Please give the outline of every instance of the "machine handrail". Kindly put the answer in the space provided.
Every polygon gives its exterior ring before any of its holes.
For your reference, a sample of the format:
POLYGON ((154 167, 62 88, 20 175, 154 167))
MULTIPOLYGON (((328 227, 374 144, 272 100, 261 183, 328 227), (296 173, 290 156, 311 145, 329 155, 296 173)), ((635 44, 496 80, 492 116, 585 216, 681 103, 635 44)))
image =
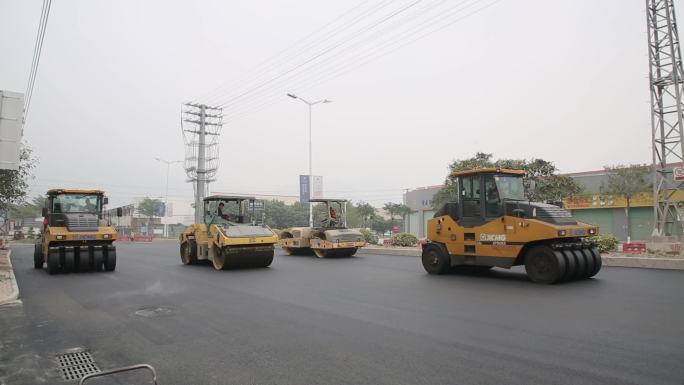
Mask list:
POLYGON ((102 371, 97 373, 92 373, 85 376, 80 379, 79 384, 80 385, 84 384, 86 380, 93 378, 105 376, 113 374, 142 369, 148 369, 152 373, 153 377, 153 381, 155 385, 158 385, 157 380, 157 375, 155 369, 151 366, 147 364, 138 364, 129 366, 102 371))

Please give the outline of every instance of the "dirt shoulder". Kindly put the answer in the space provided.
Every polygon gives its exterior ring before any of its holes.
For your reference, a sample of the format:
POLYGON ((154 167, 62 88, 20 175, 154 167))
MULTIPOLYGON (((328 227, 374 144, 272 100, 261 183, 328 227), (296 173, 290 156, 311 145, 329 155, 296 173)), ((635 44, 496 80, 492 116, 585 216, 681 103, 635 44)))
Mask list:
POLYGON ((10 261, 11 250, 0 250, 0 305, 16 302, 18 299, 19 292, 18 288, 12 267, 11 260, 10 261))

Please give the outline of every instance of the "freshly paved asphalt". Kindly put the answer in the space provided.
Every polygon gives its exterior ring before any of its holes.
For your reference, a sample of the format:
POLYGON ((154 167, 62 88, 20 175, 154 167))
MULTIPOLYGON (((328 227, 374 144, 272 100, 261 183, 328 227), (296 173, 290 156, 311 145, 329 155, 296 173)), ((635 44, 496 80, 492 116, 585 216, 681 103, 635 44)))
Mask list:
MULTIPOLYGON (((119 244, 119 262, 115 273, 91 273, 50 276, 32 268, 32 248, 16 246, 12 256, 23 305, 0 306, 0 384, 60 384, 54 356, 68 348, 87 347, 102 369, 145 362, 157 368, 160 384, 621 384, 684 384, 684 272, 605 267, 595 279, 551 286, 532 284, 520 270, 496 270, 480 276, 428 276, 415 257, 370 255, 347 259, 318 259, 312 256, 277 256, 272 267, 263 270, 217 271, 208 266, 182 266, 174 241, 148 244, 119 244), (140 317, 135 312, 147 307, 168 309, 159 317, 140 317)), ((143 383, 144 376, 130 377, 143 383)))

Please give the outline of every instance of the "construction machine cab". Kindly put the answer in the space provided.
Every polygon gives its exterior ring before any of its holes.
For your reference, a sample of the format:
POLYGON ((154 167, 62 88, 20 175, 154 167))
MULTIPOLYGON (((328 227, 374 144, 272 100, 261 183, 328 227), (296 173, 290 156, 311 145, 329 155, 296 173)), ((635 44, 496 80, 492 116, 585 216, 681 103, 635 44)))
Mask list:
POLYGON ((465 225, 477 225, 505 215, 511 215, 507 211, 505 202, 526 201, 523 179, 526 171, 518 170, 487 168, 455 172, 449 175, 456 179, 457 192, 456 201, 446 203, 434 216, 449 215, 456 221, 465 225))
MULTIPOLYGON (((47 192, 42 214, 44 218, 40 241, 36 243, 34 251, 34 267, 40 269, 47 262, 48 274, 54 274, 60 272, 93 271, 101 271, 103 267, 107 271, 113 271, 116 266, 116 249, 113 243, 117 238, 116 230, 103 219, 103 206, 108 203, 103 191, 99 190, 69 189, 52 189, 47 192)), ((120 216, 121 211, 117 209, 117 215, 120 216)))
POLYGON ((523 178, 526 171, 494 168, 482 168, 451 173, 451 177, 455 178, 457 200, 444 205, 427 224, 427 241, 423 246, 422 263, 429 274, 442 274, 454 268, 466 271, 478 271, 496 266, 506 268, 522 264, 533 281, 546 283, 589 278, 595 275, 601 267, 600 253, 588 238, 598 234, 598 228, 593 225, 579 222, 567 211, 555 205, 531 201, 525 197, 523 178))
POLYGON ((264 201, 248 196, 213 195, 203 199, 203 223, 196 223, 189 226, 179 235, 181 262, 186 265, 192 265, 201 260, 207 260, 212 262, 215 269, 223 270, 241 267, 267 267, 272 263, 274 254, 274 246, 277 241, 277 236, 265 223, 264 201))
POLYGON ((104 191, 98 190, 60 189, 52 189, 47 192, 47 196, 42 213, 46 219, 47 225, 63 227, 69 225, 70 219, 79 218, 82 222, 87 219, 91 226, 97 227, 99 219, 102 219, 103 206, 107 203, 107 199, 104 195, 104 191))
POLYGON ((229 226, 237 224, 242 224, 263 225, 264 219, 264 202, 253 197, 241 196, 214 195, 204 199, 204 221, 207 226, 214 224, 225 226, 229 226))
POLYGON ((314 219, 313 223, 318 227, 327 228, 346 228, 347 223, 346 210, 346 206, 347 200, 343 199, 309 199, 310 204, 320 203, 323 209, 324 210, 314 210, 314 219))

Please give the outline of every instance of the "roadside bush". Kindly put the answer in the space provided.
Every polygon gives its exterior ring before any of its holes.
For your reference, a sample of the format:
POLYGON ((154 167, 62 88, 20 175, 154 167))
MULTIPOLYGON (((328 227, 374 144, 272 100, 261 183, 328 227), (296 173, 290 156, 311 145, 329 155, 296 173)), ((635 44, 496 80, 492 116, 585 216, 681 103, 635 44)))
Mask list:
POLYGON ((599 235, 588 238, 588 240, 594 242, 597 246, 600 253, 606 253, 611 251, 615 251, 620 241, 612 234, 599 234, 599 235))
POLYGON ((378 238, 374 233, 367 229, 360 229, 360 231, 363 235, 366 243, 370 245, 377 245, 378 243, 378 238))
POLYGON ((417 237, 412 234, 408 233, 399 233, 392 236, 391 241, 392 246, 401 246, 408 247, 417 245, 418 241, 417 237))

